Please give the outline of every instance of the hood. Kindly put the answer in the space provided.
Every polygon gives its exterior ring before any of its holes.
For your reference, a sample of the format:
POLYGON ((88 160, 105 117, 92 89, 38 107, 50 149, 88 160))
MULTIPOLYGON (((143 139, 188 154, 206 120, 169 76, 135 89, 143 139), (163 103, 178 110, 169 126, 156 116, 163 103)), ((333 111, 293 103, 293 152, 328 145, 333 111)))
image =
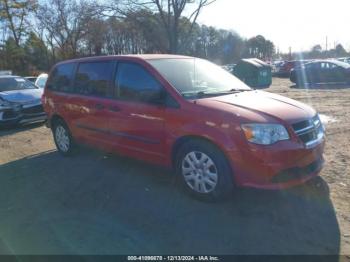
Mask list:
POLYGON ((29 89, 25 90, 16 90, 0 92, 0 97, 4 100, 11 102, 19 103, 24 104, 30 103, 39 102, 43 93, 43 89, 29 89))
POLYGON ((271 121, 271 118, 280 121, 284 121, 292 123, 295 122, 313 117, 316 113, 314 109, 307 105, 292 99, 271 93, 262 91, 248 91, 234 94, 197 100, 197 103, 200 104, 235 113, 236 115, 249 121, 253 121, 266 122, 271 121))

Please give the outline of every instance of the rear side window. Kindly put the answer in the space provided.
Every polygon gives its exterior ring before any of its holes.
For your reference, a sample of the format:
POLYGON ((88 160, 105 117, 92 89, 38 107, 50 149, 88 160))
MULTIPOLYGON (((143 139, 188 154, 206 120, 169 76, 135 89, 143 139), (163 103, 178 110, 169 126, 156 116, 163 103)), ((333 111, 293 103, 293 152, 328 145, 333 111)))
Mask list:
POLYGON ((110 61, 105 62, 92 62, 80 63, 77 72, 75 80, 75 92, 80 94, 87 95, 104 97, 108 96, 110 87, 111 79, 114 67, 114 63, 110 61))
POLYGON ((145 69, 140 65, 133 63, 119 63, 118 67, 116 83, 117 87, 117 97, 123 100, 151 103, 153 102, 149 98, 149 94, 153 94, 162 91, 162 87, 160 83, 145 69))
POLYGON ((324 69, 329 69, 329 63, 323 62, 321 64, 321 68, 324 69))
POLYGON ((72 92, 72 86, 73 72, 75 68, 76 64, 72 63, 68 63, 66 64, 62 64, 55 67, 49 79, 47 84, 47 88, 51 90, 63 92, 72 92))

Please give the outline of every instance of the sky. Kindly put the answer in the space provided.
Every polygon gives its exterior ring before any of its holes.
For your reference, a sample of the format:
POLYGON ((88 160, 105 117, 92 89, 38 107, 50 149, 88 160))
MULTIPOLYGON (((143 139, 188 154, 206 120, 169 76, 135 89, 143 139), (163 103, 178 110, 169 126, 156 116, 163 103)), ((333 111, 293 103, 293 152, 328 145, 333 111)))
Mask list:
POLYGON ((328 49, 334 48, 335 44, 341 43, 350 52, 350 0, 243 0, 218 0, 203 9, 198 19, 199 23, 213 26, 224 29, 233 30, 243 37, 248 38, 260 34, 268 39, 273 41, 276 47, 282 52, 289 52, 289 47, 291 47, 293 52, 310 50, 314 45, 319 44, 326 50, 326 38, 328 38, 328 49))

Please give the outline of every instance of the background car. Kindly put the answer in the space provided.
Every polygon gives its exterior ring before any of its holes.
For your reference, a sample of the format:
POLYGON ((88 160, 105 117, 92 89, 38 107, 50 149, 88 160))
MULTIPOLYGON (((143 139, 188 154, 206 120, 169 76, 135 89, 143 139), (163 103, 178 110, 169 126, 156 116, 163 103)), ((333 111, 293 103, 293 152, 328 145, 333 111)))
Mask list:
POLYGON ((234 69, 237 64, 226 64, 228 65, 223 65, 222 68, 226 70, 232 74, 233 74, 234 70, 234 69))
POLYGON ((290 80, 294 83, 301 86, 305 84, 328 83, 350 83, 350 64, 334 60, 321 60, 319 61, 311 62, 301 67, 293 69, 291 73, 290 80))
POLYGON ((5 75, 12 75, 12 71, 10 70, 0 70, 0 76, 5 75))
POLYGON ((338 58, 337 60, 343 62, 350 64, 350 57, 346 57, 342 58, 338 58))
POLYGON ((284 63, 284 61, 273 61, 271 67, 272 65, 272 75, 275 76, 277 75, 280 70, 280 69, 284 63))
POLYGON ((291 74, 292 69, 300 67, 312 61, 310 60, 296 60, 292 61, 286 61, 281 65, 279 67, 277 72, 275 72, 275 75, 281 77, 290 77, 290 72, 291 74))
POLYGON ((37 77, 37 78, 35 82, 35 85, 41 88, 44 88, 46 84, 48 78, 48 74, 44 73, 43 73, 41 74, 37 77))
POLYGON ((29 81, 22 77, 16 76, 0 76, 0 126, 5 126, 35 122, 42 121, 46 121, 46 115, 42 108, 41 98, 43 90, 39 88, 29 81))

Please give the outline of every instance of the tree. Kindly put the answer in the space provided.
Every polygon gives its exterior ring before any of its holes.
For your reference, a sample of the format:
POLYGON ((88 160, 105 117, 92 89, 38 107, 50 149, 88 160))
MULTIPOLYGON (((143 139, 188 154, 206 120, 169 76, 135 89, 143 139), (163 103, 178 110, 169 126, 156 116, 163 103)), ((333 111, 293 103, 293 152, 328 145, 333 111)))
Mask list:
POLYGON ((14 38, 10 37, 5 41, 4 46, 4 55, 3 59, 5 63, 3 64, 4 69, 11 70, 15 73, 18 74, 22 74, 25 72, 24 57, 25 55, 24 50, 22 47, 18 47, 14 38))
POLYGON ((34 74, 41 71, 46 71, 49 66, 49 56, 47 48, 44 42, 33 32, 32 31, 29 35, 29 36, 24 45, 25 58, 28 72, 29 71, 33 73, 31 74, 34 74))
POLYGON ((275 52, 275 47, 273 43, 269 40, 266 40, 263 36, 259 35, 257 36, 249 39, 247 42, 246 56, 251 57, 259 58, 260 59, 267 60, 272 58, 275 52))
POLYGON ((168 52, 173 53, 177 53, 180 51, 179 44, 179 35, 182 34, 188 36, 191 34, 194 27, 197 19, 202 9, 215 1, 215 0, 147 0, 125 0, 126 6, 129 11, 134 10, 146 9, 150 12, 158 14, 157 18, 166 36, 168 43, 168 52), (193 11, 187 16, 188 22, 190 20, 191 26, 185 30, 181 31, 180 24, 181 19, 185 10, 188 10, 190 3, 194 5, 193 11))
POLYGON ((20 47, 21 41, 23 37, 27 31, 26 30, 29 24, 27 20, 28 16, 36 9, 37 5, 36 0, 0 0, 0 18, 4 22, 11 33, 13 40, 17 47, 20 47))
POLYGON ((347 54, 346 50, 344 48, 341 44, 337 44, 339 45, 336 45, 335 50, 336 56, 339 57, 346 56, 347 54))
POLYGON ((107 27, 106 23, 107 22, 102 19, 98 18, 93 18, 89 21, 88 22, 87 27, 87 31, 84 37, 85 44, 87 51, 90 56, 93 55, 101 55, 103 51, 104 46, 106 42, 106 36, 108 28, 107 27))
POLYGON ((40 5, 37 13, 37 17, 45 31, 47 36, 47 40, 51 45, 53 50, 58 46, 58 52, 62 59, 66 59, 78 56, 80 45, 88 32, 88 28, 87 26, 91 20, 99 16, 100 11, 97 5, 91 1, 83 0, 78 2, 75 0, 47 0, 40 5))
POLYGON ((318 45, 313 46, 311 50, 311 52, 317 53, 321 53, 322 52, 322 48, 320 44, 316 44, 318 45))

